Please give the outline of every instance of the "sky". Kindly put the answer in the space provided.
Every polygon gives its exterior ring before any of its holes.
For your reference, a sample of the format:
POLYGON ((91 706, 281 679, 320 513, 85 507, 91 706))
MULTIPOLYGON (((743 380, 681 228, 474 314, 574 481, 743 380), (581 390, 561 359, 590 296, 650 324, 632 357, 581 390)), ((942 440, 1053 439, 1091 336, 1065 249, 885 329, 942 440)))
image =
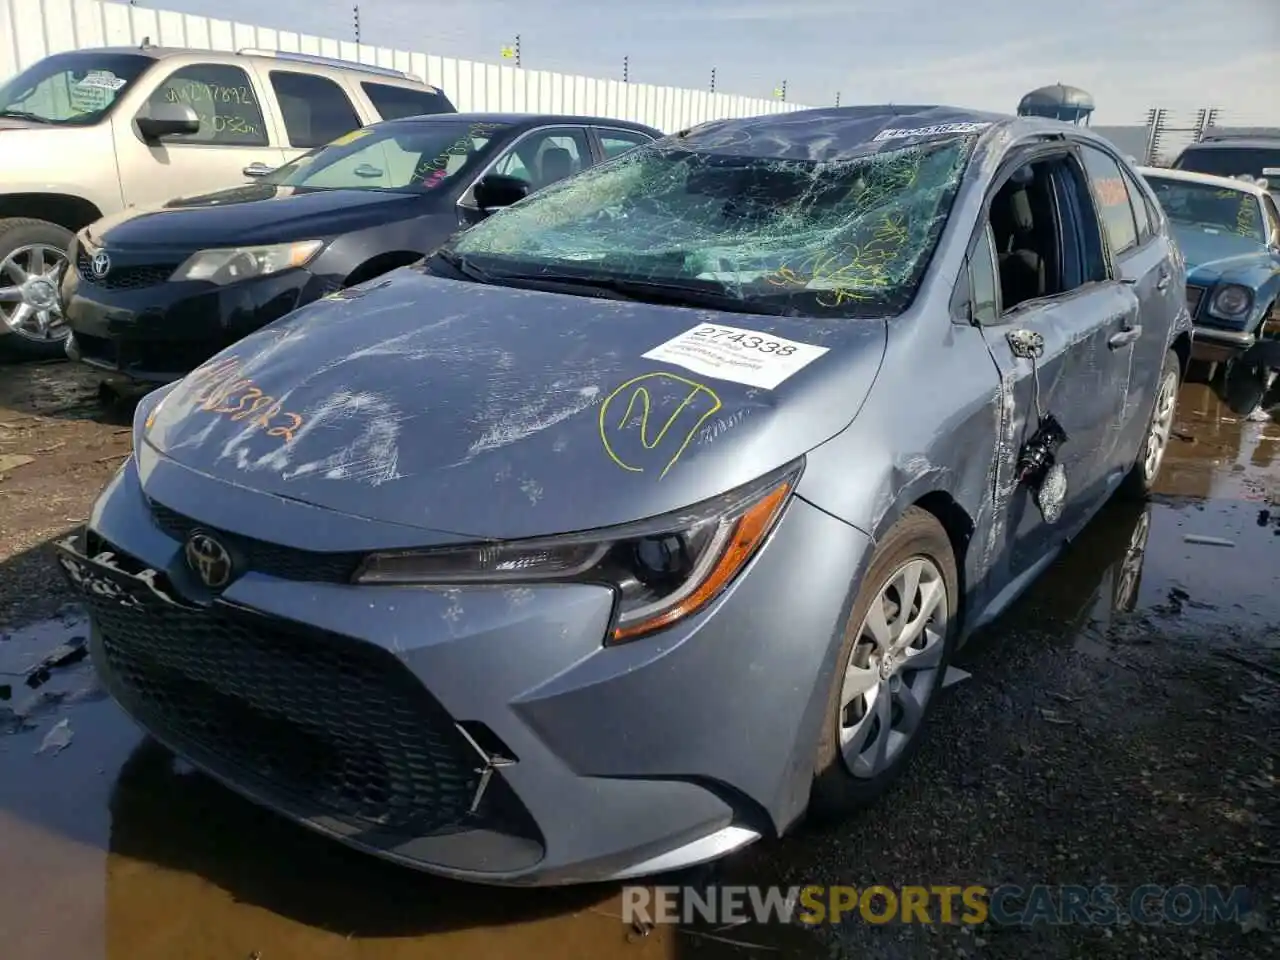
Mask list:
MULTIPOLYGON (((1216 106, 1224 111, 1223 123, 1280 125, 1280 0, 746 0, 644 0, 623 5, 592 0, 360 0, 361 40, 366 43, 475 60, 501 62, 501 49, 520 35, 523 67, 621 79, 623 56, 627 56, 631 81, 706 89, 715 66, 717 91, 767 97, 786 80, 788 101, 814 106, 842 103, 931 102, 1013 112, 1022 93, 1056 81, 1085 88, 1097 102, 1095 124, 1142 123, 1151 106, 1180 111, 1216 106)), ((354 39, 352 0, 139 0, 140 4, 344 39, 354 39)))

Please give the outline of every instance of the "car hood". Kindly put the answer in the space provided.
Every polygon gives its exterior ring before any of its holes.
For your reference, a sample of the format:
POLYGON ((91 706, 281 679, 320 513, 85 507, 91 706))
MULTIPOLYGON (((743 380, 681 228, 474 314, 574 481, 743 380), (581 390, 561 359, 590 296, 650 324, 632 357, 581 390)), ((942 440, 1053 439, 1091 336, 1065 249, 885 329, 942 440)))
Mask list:
POLYGON ((183 248, 215 246, 265 244, 326 237, 384 223, 423 212, 424 199, 418 195, 369 190, 309 190, 260 184, 250 184, 205 195, 174 200, 162 206, 130 209, 100 221, 90 229, 92 241, 114 247, 177 246, 183 248))
POLYGON ((884 358, 885 320, 815 321, 725 313, 516 289, 442 279, 411 266, 303 308, 215 357, 179 384, 152 414, 142 442, 188 468, 236 485, 353 515, 463 536, 509 539, 597 528, 675 511, 731 489, 793 460, 847 427, 860 407, 884 358), (642 356, 667 340, 702 324, 730 325, 826 348, 816 359, 771 389, 711 377, 642 356), (230 394, 207 396, 221 369, 230 394))
POLYGON ((1257 241, 1224 231, 1213 233, 1196 226, 1173 223, 1172 228, 1177 243, 1185 258, 1190 282, 1212 282, 1221 274, 1242 269, 1250 269, 1269 260, 1271 256, 1264 246, 1257 241))

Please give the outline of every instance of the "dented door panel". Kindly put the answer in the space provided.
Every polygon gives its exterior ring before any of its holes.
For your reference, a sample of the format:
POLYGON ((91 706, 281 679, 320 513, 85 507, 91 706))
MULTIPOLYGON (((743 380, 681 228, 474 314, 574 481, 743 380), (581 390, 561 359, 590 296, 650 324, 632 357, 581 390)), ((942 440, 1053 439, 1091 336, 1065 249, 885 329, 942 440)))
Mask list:
POLYGON ((1006 578, 1017 577, 1083 525, 1114 489, 1119 480, 1115 452, 1124 423, 1128 365, 1127 349, 1115 349, 1110 342, 1117 331, 1136 318, 1138 299, 1125 284, 1109 283, 1089 285, 1067 295, 1031 305, 1010 315, 1007 322, 982 330, 1001 376, 1003 412, 1001 445, 1009 452, 1002 459, 995 489, 995 517, 1003 517, 1006 578), (1065 470, 1066 490, 1061 516, 1052 521, 1043 514, 1032 487, 1017 480, 1017 456, 1047 416, 1055 418, 1067 437, 1055 455, 1065 470), (1017 354, 1008 334, 1029 330, 1040 335, 1043 352, 1033 360, 1017 354))

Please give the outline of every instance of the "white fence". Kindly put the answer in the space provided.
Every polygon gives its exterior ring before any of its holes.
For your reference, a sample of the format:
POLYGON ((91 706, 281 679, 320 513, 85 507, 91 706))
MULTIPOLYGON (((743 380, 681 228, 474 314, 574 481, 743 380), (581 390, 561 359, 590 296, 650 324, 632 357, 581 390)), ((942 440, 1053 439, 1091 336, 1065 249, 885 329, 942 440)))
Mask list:
POLYGON ((643 122, 669 133, 711 119, 742 117, 804 109, 801 105, 780 101, 531 70, 361 44, 180 13, 99 0, 0 0, 0 82, 48 54, 76 48, 137 45, 147 38, 156 45, 232 51, 245 48, 272 49, 333 57, 407 71, 444 90, 460 111, 500 111, 562 113, 593 115, 643 122))

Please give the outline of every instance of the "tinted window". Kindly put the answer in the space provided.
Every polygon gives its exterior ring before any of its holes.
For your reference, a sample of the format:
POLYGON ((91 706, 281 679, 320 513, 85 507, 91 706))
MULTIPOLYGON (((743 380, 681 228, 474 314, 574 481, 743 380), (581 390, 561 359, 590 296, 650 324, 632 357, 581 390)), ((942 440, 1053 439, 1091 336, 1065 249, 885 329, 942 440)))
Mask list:
POLYGON ((245 146, 266 146, 268 141, 263 115, 252 84, 246 72, 237 66, 213 64, 198 64, 184 67, 174 72, 154 91, 149 100, 150 105, 161 103, 182 103, 190 105, 200 117, 200 130, 197 134, 166 137, 175 141, 245 146))
MULTIPOLYGON (((957 186, 969 161, 975 137, 958 137, 882 150, 835 163, 807 159, 802 148, 787 147, 788 155, 721 152, 721 143, 694 132, 677 146, 639 148, 546 189, 457 235, 453 248, 493 270, 570 272, 585 279, 638 278, 648 283, 699 287, 740 303, 744 312, 772 313, 793 311, 831 317, 886 316, 910 304, 949 216, 957 186)), ((782 149, 769 143, 761 151, 782 149)))
POLYGON ((652 142, 651 138, 639 133, 614 130, 600 130, 599 134, 604 154, 606 159, 619 155, 637 146, 652 142))
POLYGON ((989 324, 997 322, 1000 315, 998 297, 998 282, 991 229, 988 225, 973 252, 970 267, 971 298, 973 319, 980 324, 989 324))
POLYGON ((27 115, 48 123, 72 125, 89 125, 102 119, 130 84, 155 62, 152 58, 134 54, 107 54, 93 51, 58 54, 42 59, 0 86, 0 115, 22 116, 27 115))
POLYGON ((337 189, 378 189, 416 192, 435 189, 450 182, 506 125, 441 119, 437 121, 395 122, 360 128, 335 139, 333 143, 305 155, 268 175, 263 182, 281 185, 337 189))
POLYGON ((1244 175, 1274 179, 1280 176, 1274 172, 1267 174, 1267 170, 1280 171, 1280 147, 1235 147, 1218 146, 1214 147, 1192 147, 1185 150, 1173 165, 1177 169, 1223 176, 1235 176, 1244 175))
POLYGON ((1216 185, 1150 175, 1146 178, 1170 221, 1200 228, 1210 234, 1231 233, 1261 243, 1267 242, 1262 217, 1262 209, 1255 195, 1245 191, 1221 187, 1216 185))
POLYGON ((315 75, 273 70, 270 74, 271 83, 280 105, 290 146, 302 148, 313 148, 327 143, 362 125, 348 97, 335 81, 315 75))
POLYGON ((517 143, 504 155, 495 168, 495 172, 525 180, 537 189, 581 171, 590 165, 590 156, 584 130, 556 128, 551 130, 534 132, 517 143))
POLYGON ((1113 255, 1123 254, 1137 243, 1137 227, 1127 188, 1120 167, 1112 157, 1085 144, 1082 148, 1082 155, 1102 224, 1113 255))
POLYGON ((451 103, 441 94, 371 82, 364 82, 360 85, 382 119, 389 120, 415 116, 455 112, 451 103))

